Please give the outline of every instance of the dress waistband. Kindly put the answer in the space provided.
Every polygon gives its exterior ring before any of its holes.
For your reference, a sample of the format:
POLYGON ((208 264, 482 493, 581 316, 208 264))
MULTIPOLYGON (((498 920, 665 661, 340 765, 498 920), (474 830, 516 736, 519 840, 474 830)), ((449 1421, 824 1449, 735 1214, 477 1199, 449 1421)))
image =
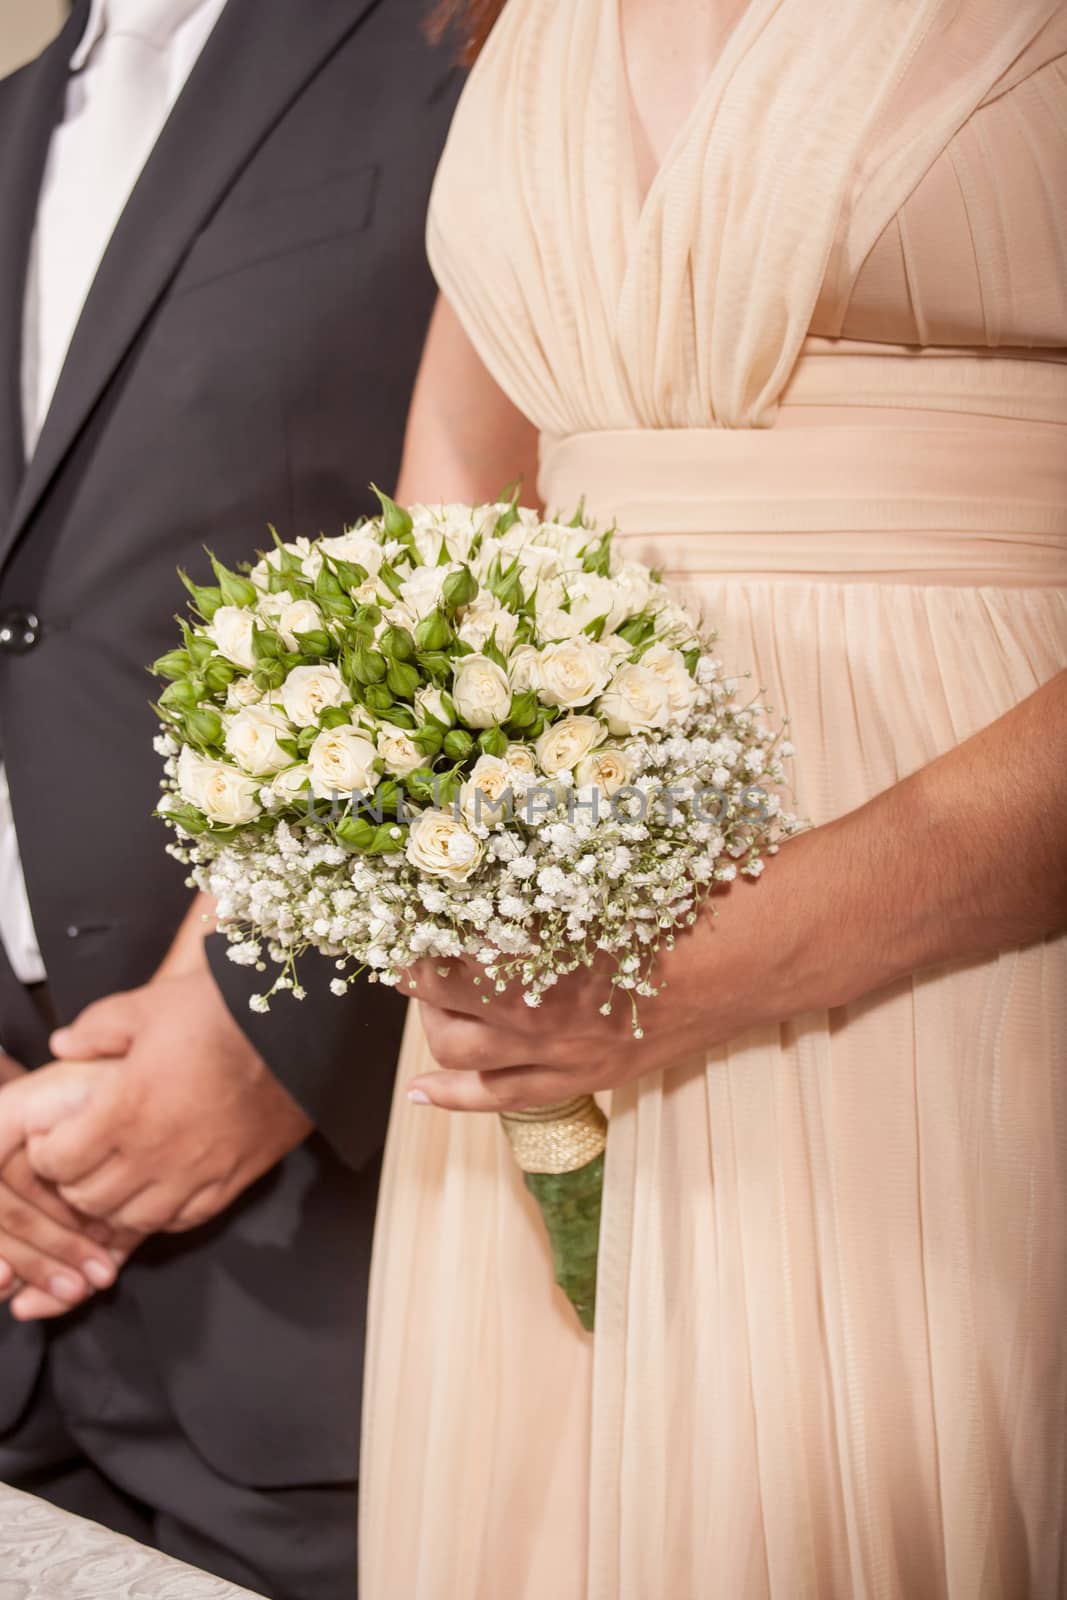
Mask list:
POLYGON ((880 408, 800 406, 782 408, 775 428, 762 430, 617 430, 541 438, 540 493, 550 510, 569 513, 584 496, 587 509, 602 526, 615 519, 622 534, 640 540, 642 553, 670 572, 1002 585, 1067 585, 1067 428, 1057 423, 880 408))

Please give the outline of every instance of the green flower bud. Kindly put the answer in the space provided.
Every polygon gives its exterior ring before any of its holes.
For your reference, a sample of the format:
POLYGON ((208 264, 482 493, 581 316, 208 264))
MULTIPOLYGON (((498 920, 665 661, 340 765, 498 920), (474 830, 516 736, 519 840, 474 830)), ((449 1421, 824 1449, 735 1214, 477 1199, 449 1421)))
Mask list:
POLYGON ((283 640, 276 631, 254 623, 252 633, 253 653, 258 663, 283 659, 288 654, 283 640))
POLYGON ((363 692, 363 700, 368 709, 378 713, 388 710, 393 705, 393 696, 388 686, 384 683, 368 685, 363 692))
POLYGON ((320 712, 318 719, 318 726, 323 730, 350 725, 351 718, 348 712, 339 707, 327 707, 320 712))
POLYGON ((154 675, 174 680, 184 677, 194 665, 189 650, 175 649, 158 658, 149 669, 154 675))
POLYGON ((485 730, 479 735, 478 744, 486 754, 500 758, 506 756, 509 741, 499 725, 485 730))
POLYGON ((185 630, 185 646, 195 666, 201 666, 215 654, 216 648, 214 641, 201 635, 194 634, 189 630, 185 630))
POLYGON ((437 682, 442 683, 450 681, 452 666, 451 658, 445 652, 419 652, 416 659, 423 673, 437 682))
POLYGON ((389 664, 386 677, 386 682, 394 697, 401 699, 411 699, 421 685, 422 680, 417 668, 403 661, 394 661, 389 664))
POLYGON ((239 576, 227 568, 209 553, 212 566, 224 604, 236 606, 250 606, 255 604, 258 594, 255 586, 250 580, 239 576))
POLYGON ((452 729, 444 738, 442 747, 445 754, 449 759, 456 761, 462 761, 466 759, 474 748, 474 741, 471 735, 462 729, 452 729))
POLYGON ((184 715, 183 722, 189 738, 194 742, 203 746, 210 746, 220 743, 222 738, 222 718, 214 711, 200 708, 188 711, 184 715))
POLYGON ((269 660, 260 662, 252 675, 252 680, 256 687, 263 693, 281 687, 287 677, 287 668, 282 660, 269 660))
POLYGON ((394 567, 387 561, 383 560, 379 569, 378 577, 396 598, 400 598, 402 593, 402 585, 403 581, 394 567))
POLYGON ((432 724, 427 724, 417 730, 413 737, 413 742, 418 750, 425 756, 433 757, 441 750, 444 738, 444 730, 439 726, 432 724))
POLYGON ((320 629, 314 629, 304 632, 297 632, 292 636, 296 639, 302 653, 317 660, 333 655, 333 641, 328 633, 320 629))
POLYGON ((336 824, 335 833, 338 840, 345 848, 358 851, 367 851, 373 843, 375 832, 375 826, 365 817, 346 815, 336 824))
POLYGON ((385 678, 387 666, 384 658, 378 650, 361 644, 350 652, 345 662, 345 675, 357 684, 366 685, 381 683, 385 678))
POLYGON ((415 642, 408 630, 399 626, 390 626, 383 630, 379 640, 379 649, 388 660, 406 662, 412 660, 415 654, 415 642))
POLYGON ((233 681, 237 674, 237 669, 229 662, 220 657, 215 657, 206 664, 203 670, 203 675, 206 688, 213 694, 219 694, 233 681))
POLYGON ((376 486, 372 485, 372 490, 378 499, 381 506, 382 514, 383 532, 386 539, 396 539, 407 542, 412 532, 413 524, 410 515, 388 496, 382 493, 376 486))
POLYGON ((339 558, 331 557, 330 564, 341 586, 347 591, 352 592, 367 581, 368 573, 361 565, 343 560, 339 558))
POLYGON ((398 852, 404 848, 404 832, 396 822, 384 823, 375 830, 374 839, 369 851, 373 855, 380 855, 398 852))
POLYGON ((514 696, 507 721, 510 726, 521 730, 529 728, 533 723, 537 714, 539 702, 536 692, 531 690, 514 696))
POLYGON ((366 635, 372 639, 374 629, 380 621, 382 616, 381 608, 376 604, 362 603, 356 606, 354 628, 362 636, 366 635))
POLYGON ((414 730, 416 723, 415 717, 407 706, 392 704, 387 708, 380 711, 378 715, 381 720, 406 730, 414 730))
POLYGON ((460 570, 449 575, 442 588, 442 597, 447 607, 454 609, 470 604, 477 595, 479 587, 478 582, 468 567, 463 566, 460 570))
POLYGON ((223 602, 221 592, 217 587, 196 585, 184 572, 179 569, 179 577, 190 594, 197 609, 206 621, 210 621, 223 602))
POLYGON ((382 814, 395 815, 398 803, 402 800, 401 788, 396 778, 388 778, 383 780, 374 791, 374 804, 376 810, 380 810, 382 814))
POLYGON ((453 631, 443 611, 436 608, 418 622, 415 633, 415 641, 421 651, 437 652, 446 649, 453 637, 453 631))
POLYGON ((198 706, 201 696, 201 687, 198 681, 188 678, 183 678, 175 681, 168 686, 159 697, 159 705, 180 710, 192 710, 198 706))

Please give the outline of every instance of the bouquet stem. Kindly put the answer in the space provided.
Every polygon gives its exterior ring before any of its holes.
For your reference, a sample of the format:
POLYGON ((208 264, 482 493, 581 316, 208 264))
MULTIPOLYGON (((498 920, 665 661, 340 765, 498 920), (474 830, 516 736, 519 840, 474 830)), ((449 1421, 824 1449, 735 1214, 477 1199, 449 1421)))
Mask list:
POLYGON ((594 1331, 596 1282, 607 1120, 591 1095, 583 1095, 544 1107, 501 1115, 501 1120, 528 1189, 537 1201, 549 1237, 556 1281, 572 1303, 584 1329, 594 1331))

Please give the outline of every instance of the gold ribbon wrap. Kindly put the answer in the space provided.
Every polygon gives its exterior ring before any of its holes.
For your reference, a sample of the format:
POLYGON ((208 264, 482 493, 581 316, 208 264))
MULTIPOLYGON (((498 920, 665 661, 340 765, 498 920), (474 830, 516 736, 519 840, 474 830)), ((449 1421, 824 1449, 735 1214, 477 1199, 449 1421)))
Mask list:
POLYGON ((604 1152, 607 1141, 607 1119, 591 1095, 581 1095, 565 1101, 529 1110, 501 1114, 501 1119, 517 1164, 524 1173, 547 1174, 563 1174, 580 1170, 604 1152))

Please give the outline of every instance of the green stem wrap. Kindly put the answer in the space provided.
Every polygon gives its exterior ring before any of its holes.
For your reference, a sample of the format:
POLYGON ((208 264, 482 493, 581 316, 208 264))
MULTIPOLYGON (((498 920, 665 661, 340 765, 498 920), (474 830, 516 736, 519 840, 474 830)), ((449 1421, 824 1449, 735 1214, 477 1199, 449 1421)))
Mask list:
POLYGON ((536 1110, 502 1115, 501 1119, 528 1189, 538 1203, 549 1239, 556 1281, 572 1304, 584 1329, 594 1331, 596 1284, 607 1122, 592 1096, 587 1095, 536 1110))

